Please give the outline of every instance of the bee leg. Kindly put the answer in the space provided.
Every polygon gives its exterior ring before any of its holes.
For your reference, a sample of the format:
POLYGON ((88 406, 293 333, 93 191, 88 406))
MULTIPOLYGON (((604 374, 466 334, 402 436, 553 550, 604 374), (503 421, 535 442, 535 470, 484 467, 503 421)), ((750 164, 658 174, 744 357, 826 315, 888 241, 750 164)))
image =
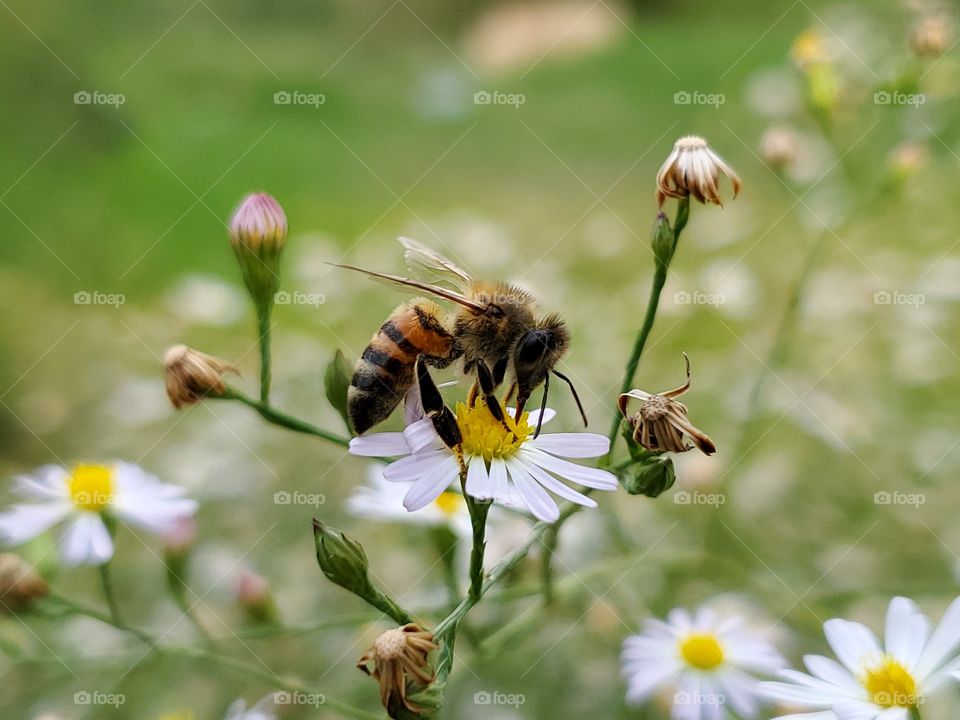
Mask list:
POLYGON ((505 394, 503 400, 503 404, 506 405, 512 400, 515 393, 517 389, 517 384, 513 383, 505 394))
POLYGON ((504 413, 503 408, 495 394, 496 386, 493 373, 483 360, 477 362, 477 382, 484 399, 486 405, 495 419, 501 423, 505 429, 514 434, 515 429, 507 421, 504 413))
POLYGON ((454 414, 444 403, 438 388, 430 375, 422 355, 416 361, 418 385, 421 403, 425 416, 430 419, 437 433, 445 445, 453 451, 457 459, 462 477, 465 477, 466 469, 462 445, 462 435, 454 414))

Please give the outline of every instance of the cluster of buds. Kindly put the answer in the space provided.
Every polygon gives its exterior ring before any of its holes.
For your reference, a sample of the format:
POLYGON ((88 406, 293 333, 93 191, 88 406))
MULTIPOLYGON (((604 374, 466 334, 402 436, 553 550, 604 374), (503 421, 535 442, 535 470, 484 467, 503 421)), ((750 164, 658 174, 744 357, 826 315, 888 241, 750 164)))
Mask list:
POLYGON ((407 682, 414 682, 425 688, 436 679, 429 664, 429 654, 439 648, 433 641, 433 634, 412 623, 383 632, 358 661, 357 667, 378 681, 381 701, 390 718, 397 718, 403 709, 420 716, 424 709, 412 702, 408 695, 407 682))
POLYGON ((619 406, 621 414, 626 418, 632 429, 634 441, 650 452, 685 452, 696 447, 704 453, 710 455, 716 452, 716 447, 709 437, 690 423, 687 417, 687 407, 673 399, 689 391, 690 385, 691 369, 689 359, 684 352, 687 381, 682 386, 662 393, 651 394, 639 389, 634 389, 619 396, 619 406), (628 412, 628 405, 631 399, 641 400, 640 408, 631 416, 628 412))

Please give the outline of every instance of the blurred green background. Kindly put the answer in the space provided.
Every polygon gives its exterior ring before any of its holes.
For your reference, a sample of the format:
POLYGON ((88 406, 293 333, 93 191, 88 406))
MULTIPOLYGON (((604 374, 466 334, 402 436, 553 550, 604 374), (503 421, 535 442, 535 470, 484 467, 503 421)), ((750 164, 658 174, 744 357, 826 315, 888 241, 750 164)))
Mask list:
MULTIPOLYGON (((513 578, 516 599, 479 606, 471 617, 481 637, 512 620, 518 629, 493 654, 461 642, 445 717, 667 717, 663 710, 626 708, 618 668, 619 643, 646 618, 721 595, 769 632, 791 658, 824 649, 819 624, 840 612, 875 625, 891 594, 909 594, 937 615, 957 591, 960 533, 955 520, 960 437, 957 419, 960 285, 957 61, 955 53, 916 66, 907 49, 908 28, 927 8, 915 2, 548 2, 528 3, 409 2, 4 2, 0 27, 0 214, 6 228, 0 250, 0 461, 4 478, 47 462, 118 457, 139 463, 203 501, 191 578, 199 615, 227 652, 272 674, 298 677, 362 708, 377 710, 376 687, 352 666, 383 625, 316 570, 309 519, 315 514, 363 541, 377 576, 410 607, 442 604, 444 584, 424 529, 350 518, 343 502, 366 475, 366 463, 333 447, 265 425, 245 408, 210 402, 177 415, 164 396, 161 356, 179 341, 238 363, 251 394, 256 376, 255 322, 227 241, 225 222, 242 194, 262 188, 281 200, 292 226, 283 289, 324 296, 324 303, 276 309, 274 398, 278 407, 340 431, 339 418, 323 398, 322 371, 337 347, 352 361, 401 295, 323 265, 336 260, 392 272, 404 270, 395 236, 408 235, 444 250, 480 275, 516 280, 569 322, 575 342, 565 367, 577 381, 595 430, 606 431, 624 361, 645 306, 652 266, 647 237, 655 211, 654 174, 679 135, 699 133, 742 175, 744 191, 722 209, 694 207, 636 383, 654 392, 681 384, 683 350, 694 362, 689 414, 720 447, 719 455, 678 457, 678 486, 656 500, 616 493, 566 527, 559 545, 560 597, 547 609, 530 589, 538 575, 534 559, 513 578), (829 118, 808 109, 805 74, 789 60, 793 39, 810 27, 823 38, 839 81, 829 118), (260 632, 246 620, 234 597, 240 572, 255 569, 270 581, 289 633, 260 632), (796 161, 782 178, 763 163, 757 149, 766 128, 787 123, 799 137, 796 161), (926 98, 920 107, 877 104, 873 91, 903 82, 926 98), (272 496, 283 489, 325 494, 320 508, 276 505, 272 496), (895 179, 890 154, 906 140, 919 149, 916 163, 895 179), (474 705, 480 691, 523 694, 521 707, 474 705), (77 304, 76 293, 122 294, 122 305, 77 304), (476 92, 521 94, 519 104, 477 104, 476 92), (885 504, 878 492, 922 493, 920 505, 885 504), (315 105, 274 102, 283 92, 323 96, 315 105), (683 93, 722 94, 722 104, 682 103, 683 93), (795 313, 782 322, 800 277, 806 277, 795 313), (749 399, 765 367, 772 368, 754 404, 749 399), (720 494, 721 506, 682 500, 720 494), (110 94, 123 94, 122 105, 99 104, 110 94)), ((178 711, 218 719, 233 697, 254 701, 272 688, 207 662, 165 657, 92 620, 47 621, 0 619, 0 636, 27 657, 3 658, 2 716, 157 718, 178 711), (74 705, 75 691, 122 692, 127 702, 117 709, 74 705)), ((122 604, 130 621, 180 643, 198 641, 165 594, 158 540, 122 530, 116 564, 122 604)), ((56 571, 56 592, 100 605, 95 570, 56 571)), ((570 398, 557 392, 558 425, 577 427, 570 398)), ((490 541, 492 554, 522 540, 525 526, 490 541)), ((322 708, 293 708, 289 718, 336 716, 322 708)))

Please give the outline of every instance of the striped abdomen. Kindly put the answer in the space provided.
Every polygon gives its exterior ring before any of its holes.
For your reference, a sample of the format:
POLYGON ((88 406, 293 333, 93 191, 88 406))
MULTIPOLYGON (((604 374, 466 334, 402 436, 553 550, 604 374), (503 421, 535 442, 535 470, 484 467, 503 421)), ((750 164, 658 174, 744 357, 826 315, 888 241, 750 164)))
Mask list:
POLYGON ((421 354, 433 359, 450 361, 458 352, 458 346, 453 337, 443 326, 440 320, 442 310, 435 302, 420 298, 401 305, 394 311, 373 337, 358 360, 348 393, 348 412, 354 431, 359 435, 387 418, 404 397, 413 384, 416 359, 421 354))

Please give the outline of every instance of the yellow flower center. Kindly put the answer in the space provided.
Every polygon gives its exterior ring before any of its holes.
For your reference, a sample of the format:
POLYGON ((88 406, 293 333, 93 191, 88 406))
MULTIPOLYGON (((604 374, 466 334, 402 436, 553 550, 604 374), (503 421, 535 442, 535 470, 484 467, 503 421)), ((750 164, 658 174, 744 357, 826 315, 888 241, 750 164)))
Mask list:
POLYGON ((467 455, 482 457, 488 462, 492 459, 508 457, 514 454, 527 439, 532 431, 528 424, 529 413, 524 412, 516 423, 504 410, 505 423, 513 429, 508 431, 504 424, 496 419, 482 400, 478 400, 472 408, 463 403, 458 403, 456 407, 456 417, 462 434, 464 451, 467 455))
POLYGON ((99 512, 110 504, 114 492, 113 471, 109 466, 101 465, 78 464, 74 467, 68 483, 69 491, 72 502, 78 509, 99 512))
POLYGON ((901 707, 908 708, 917 705, 920 701, 917 691, 916 681, 908 670, 897 660, 889 655, 885 655, 879 665, 867 670, 861 678, 861 682, 871 697, 871 701, 875 704, 882 707, 901 707))
POLYGON ((449 491, 445 491, 434 501, 436 506, 449 518, 454 516, 464 505, 462 498, 459 494, 449 491))
POLYGON ((711 670, 717 667, 724 661, 724 651, 719 641, 713 634, 705 633, 690 633, 680 643, 680 653, 683 659, 688 665, 701 670, 711 670))

